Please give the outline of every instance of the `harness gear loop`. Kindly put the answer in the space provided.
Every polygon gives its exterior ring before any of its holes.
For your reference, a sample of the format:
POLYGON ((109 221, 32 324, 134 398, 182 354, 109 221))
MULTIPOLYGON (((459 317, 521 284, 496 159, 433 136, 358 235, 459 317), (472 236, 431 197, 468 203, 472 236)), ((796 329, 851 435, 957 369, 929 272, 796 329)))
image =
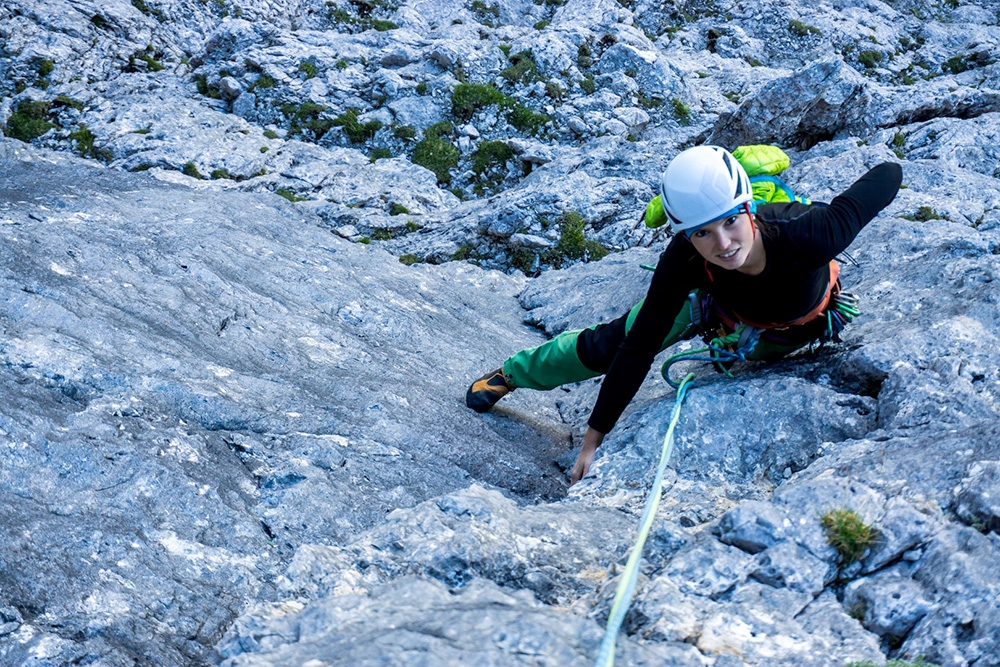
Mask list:
MULTIPOLYGON (((738 361, 746 361, 761 340, 782 344, 791 344, 798 339, 800 345, 808 344, 811 353, 817 353, 827 342, 840 342, 839 334, 859 313, 857 296, 840 290, 839 276, 840 266, 835 260, 829 263, 829 280, 825 293, 816 306, 807 314, 791 322, 763 325, 748 321, 734 312, 728 312, 719 305, 707 290, 694 290, 688 296, 690 323, 684 333, 684 338, 701 334, 708 346, 704 348, 682 352, 667 358, 661 366, 661 374, 667 383, 676 389, 680 386, 670 378, 669 369, 682 360, 711 362, 715 370, 732 378, 731 367, 738 361), (812 340, 801 337, 796 339, 794 329, 814 322, 822 322, 823 328, 814 327, 806 330, 812 340)), ((710 280, 712 279, 711 271, 706 267, 710 280)))

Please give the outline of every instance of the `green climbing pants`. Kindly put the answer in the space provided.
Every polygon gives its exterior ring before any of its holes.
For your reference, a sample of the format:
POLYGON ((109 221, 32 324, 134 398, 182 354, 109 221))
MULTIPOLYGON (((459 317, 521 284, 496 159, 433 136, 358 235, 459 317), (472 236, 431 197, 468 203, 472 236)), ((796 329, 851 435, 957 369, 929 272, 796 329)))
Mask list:
MULTIPOLYGON (((599 376, 607 372, 621 344, 631 327, 643 303, 639 301, 628 313, 611 322, 595 325, 585 329, 564 332, 544 344, 517 353, 504 361, 503 370, 511 387, 545 390, 599 376)), ((773 360, 784 356, 804 346, 808 341, 789 343, 770 341, 762 338, 754 349, 746 358, 750 360, 773 360)), ((661 351, 682 339, 696 336, 698 327, 691 327, 690 300, 675 317, 672 328, 660 346, 661 351)))

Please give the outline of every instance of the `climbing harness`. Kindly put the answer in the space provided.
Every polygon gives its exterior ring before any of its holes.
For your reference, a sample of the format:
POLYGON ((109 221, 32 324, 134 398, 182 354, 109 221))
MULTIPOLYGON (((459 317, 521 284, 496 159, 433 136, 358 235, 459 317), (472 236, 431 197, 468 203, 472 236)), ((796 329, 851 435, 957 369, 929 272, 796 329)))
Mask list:
POLYGON ((663 443, 657 471, 640 520, 639 532, 619 581, 595 664, 595 667, 612 667, 614 663, 614 655, 617 636, 633 597, 636 588, 638 573, 638 566, 642 551, 656 515, 662 494, 663 479, 673 446, 673 434, 680 416, 680 409, 687 392, 692 385, 694 374, 690 372, 677 386, 677 392, 669 424, 663 443))
MULTIPOLYGON (((791 344, 797 339, 792 328, 822 322, 823 328, 807 329, 813 336, 808 342, 810 353, 818 353, 828 342, 840 342, 839 334, 859 313, 857 295, 840 291, 838 263, 831 261, 829 283, 822 299, 809 313, 791 322, 780 324, 762 324, 751 322, 734 312, 728 312, 716 303, 709 291, 693 290, 688 297, 690 324, 682 337, 689 338, 700 334, 708 347, 682 352, 668 357, 661 367, 661 376, 674 388, 680 386, 670 378, 670 367, 681 361, 709 361, 717 371, 731 378, 730 368, 738 361, 746 361, 761 340, 779 344, 791 344)), ((797 338, 804 344, 803 338, 797 338)))

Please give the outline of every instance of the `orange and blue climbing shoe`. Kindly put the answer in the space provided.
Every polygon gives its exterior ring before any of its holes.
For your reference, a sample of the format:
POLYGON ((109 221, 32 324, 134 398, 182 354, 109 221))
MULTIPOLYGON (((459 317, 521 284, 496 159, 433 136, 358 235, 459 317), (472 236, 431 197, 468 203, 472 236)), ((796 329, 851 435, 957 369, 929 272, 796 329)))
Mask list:
POLYGON ((484 413, 488 411, 503 397, 514 390, 507 381, 503 371, 503 366, 487 373, 472 383, 467 392, 466 397, 467 406, 478 413, 484 413))

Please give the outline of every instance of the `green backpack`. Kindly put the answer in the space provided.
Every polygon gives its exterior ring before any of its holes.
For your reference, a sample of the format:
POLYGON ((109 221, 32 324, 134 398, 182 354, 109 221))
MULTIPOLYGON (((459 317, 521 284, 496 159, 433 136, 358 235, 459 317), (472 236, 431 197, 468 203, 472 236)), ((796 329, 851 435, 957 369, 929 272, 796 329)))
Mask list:
MULTIPOLYGON (((760 204, 767 203, 796 202, 811 205, 811 200, 796 195, 788 185, 778 175, 790 166, 789 157, 779 147, 768 145, 739 146, 732 154, 745 169, 750 179, 754 201, 760 204)), ((644 218, 647 227, 658 228, 667 222, 667 217, 663 207, 661 198, 658 194, 647 206, 644 218)))

